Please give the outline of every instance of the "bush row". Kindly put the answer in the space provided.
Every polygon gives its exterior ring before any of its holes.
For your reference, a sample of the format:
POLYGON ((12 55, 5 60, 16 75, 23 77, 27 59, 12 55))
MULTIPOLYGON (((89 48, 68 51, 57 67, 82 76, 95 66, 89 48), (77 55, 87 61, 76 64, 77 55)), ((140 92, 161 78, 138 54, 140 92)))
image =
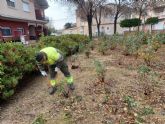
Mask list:
POLYGON ((137 57, 138 57, 142 58, 147 65, 150 65, 152 60, 156 59, 155 58, 155 54, 157 50, 162 46, 160 45, 165 43, 165 34, 155 34, 140 32, 137 33, 124 36, 115 35, 111 36, 105 36, 100 38, 100 43, 98 51, 105 55, 105 51, 106 53, 108 49, 112 49, 111 50, 115 49, 118 45, 122 47, 123 54, 127 56, 130 55, 137 57))
POLYGON ((57 48, 62 51, 65 56, 68 56, 73 54, 79 51, 80 51, 81 47, 82 47, 89 42, 89 38, 86 36, 81 35, 77 34, 76 35, 72 34, 70 35, 54 36, 41 37, 39 43, 39 48, 42 48, 46 46, 51 46, 57 48))
POLYGON ((22 78, 24 74, 32 71, 35 67, 35 63, 34 58, 35 48, 26 47, 24 46, 20 43, 4 43, 0 44, 0 98, 1 98, 5 99, 14 94, 14 91, 16 87, 18 84, 18 80, 22 78))
POLYGON ((129 35, 129 34, 125 36, 116 35, 108 36, 104 36, 99 39, 101 41, 100 44, 99 51, 103 53, 104 52, 108 50, 108 49, 112 49, 112 50, 116 48, 118 44, 123 47, 123 51, 125 55, 132 55, 137 54, 138 51, 141 46, 145 44, 146 45, 148 45, 152 47, 155 51, 159 48, 161 44, 165 44, 165 34, 155 34, 140 32, 132 34, 129 35))

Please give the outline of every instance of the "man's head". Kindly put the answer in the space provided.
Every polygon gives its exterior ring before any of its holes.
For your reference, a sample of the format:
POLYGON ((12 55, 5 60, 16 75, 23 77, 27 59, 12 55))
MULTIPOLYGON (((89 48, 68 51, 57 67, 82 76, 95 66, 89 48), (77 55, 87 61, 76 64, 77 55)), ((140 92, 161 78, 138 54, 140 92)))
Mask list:
POLYGON ((46 57, 44 53, 42 52, 38 52, 40 53, 37 53, 35 57, 37 62, 42 62, 47 59, 46 58, 46 57))

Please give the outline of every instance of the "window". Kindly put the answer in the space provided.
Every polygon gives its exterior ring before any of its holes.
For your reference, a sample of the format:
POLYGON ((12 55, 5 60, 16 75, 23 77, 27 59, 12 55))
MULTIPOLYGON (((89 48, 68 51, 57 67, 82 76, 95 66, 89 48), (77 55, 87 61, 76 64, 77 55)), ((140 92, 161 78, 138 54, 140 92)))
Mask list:
POLYGON ((109 30, 109 27, 107 27, 107 30, 109 30))
POLYGON ((23 3, 23 9, 25 12, 29 12, 30 11, 29 7, 29 3, 22 1, 23 3))
POLYGON ((25 34, 24 33, 24 28, 17 28, 17 31, 20 32, 21 35, 25 34))
POLYGON ((1 30, 3 36, 10 36, 12 34, 11 29, 12 28, 6 27, 2 27, 1 30))
POLYGON ((15 0, 6 0, 8 6, 15 7, 15 0))

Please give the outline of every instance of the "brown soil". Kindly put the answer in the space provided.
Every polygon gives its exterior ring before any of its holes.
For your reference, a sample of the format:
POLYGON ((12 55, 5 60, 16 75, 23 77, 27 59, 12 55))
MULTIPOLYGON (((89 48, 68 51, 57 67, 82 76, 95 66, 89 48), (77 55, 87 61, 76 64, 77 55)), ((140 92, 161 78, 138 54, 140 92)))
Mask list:
MULTIPOLYGON (((76 57, 79 61, 78 64, 81 68, 74 69, 70 69, 75 81, 76 89, 73 93, 71 93, 69 98, 65 98, 60 91, 53 95, 49 95, 47 91, 48 85, 47 87, 48 78, 37 76, 26 82, 26 87, 20 90, 10 99, 7 102, 0 105, 0 124, 31 124, 40 116, 45 120, 45 124, 135 124, 137 117, 138 112, 143 108, 147 106, 153 107, 154 114, 145 115, 141 117, 143 120, 142 124, 165 124, 165 55, 164 57, 165 49, 165 45, 156 53, 157 59, 151 63, 151 69, 158 74, 157 79, 159 82, 158 84, 150 85, 145 86, 143 82, 139 79, 138 68, 143 62, 141 59, 137 59, 132 56, 124 56, 119 48, 112 50, 108 51, 108 55, 103 56, 95 50, 91 52, 90 58, 85 57, 85 54, 80 54, 76 57), (93 62, 94 59, 100 60, 106 67, 106 75, 104 83, 100 83, 97 79, 95 70, 93 62), (131 96, 137 102, 137 107, 134 107, 129 110, 125 101, 124 100, 124 96, 131 96)), ((59 71, 58 78, 59 83, 63 78, 63 75, 59 71)), ((71 63, 68 59, 68 63, 71 68, 71 63)), ((62 86, 59 84, 59 88, 62 86)))

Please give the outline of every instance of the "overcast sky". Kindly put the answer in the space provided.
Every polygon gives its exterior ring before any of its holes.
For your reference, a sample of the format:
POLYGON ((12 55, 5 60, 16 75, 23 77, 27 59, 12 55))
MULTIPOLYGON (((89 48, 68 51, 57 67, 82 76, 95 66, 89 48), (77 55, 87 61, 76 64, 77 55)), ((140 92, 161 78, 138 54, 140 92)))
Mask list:
POLYGON ((75 23, 76 19, 75 21, 75 8, 71 7, 68 7, 63 5, 59 3, 48 0, 49 6, 49 8, 45 10, 45 15, 51 19, 54 25, 55 29, 62 29, 67 22, 75 23))

